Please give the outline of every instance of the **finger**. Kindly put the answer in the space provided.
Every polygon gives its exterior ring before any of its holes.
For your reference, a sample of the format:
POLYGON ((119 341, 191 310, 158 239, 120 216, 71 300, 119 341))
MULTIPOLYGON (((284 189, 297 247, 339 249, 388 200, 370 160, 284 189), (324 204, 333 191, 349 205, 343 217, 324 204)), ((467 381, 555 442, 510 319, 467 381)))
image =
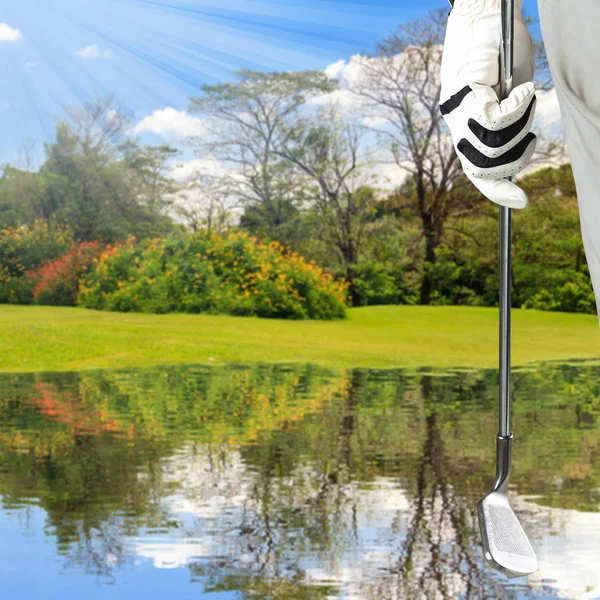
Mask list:
POLYGON ((495 157, 500 156, 521 142, 526 137, 532 126, 535 115, 536 99, 534 95, 529 104, 521 117, 510 125, 501 129, 488 129, 474 119, 469 119, 468 124, 469 131, 472 133, 470 140, 479 151, 490 157, 495 157))
POLYGON ((500 103, 500 111, 502 115, 508 116, 521 114, 523 107, 527 105, 532 97, 535 95, 535 82, 529 81, 514 88, 506 99, 500 103))
POLYGON ((493 180, 478 179, 469 177, 469 178, 475 186, 486 198, 499 205, 514 209, 523 209, 527 207, 528 203, 528 196, 522 189, 507 179, 493 180))
POLYGON ((514 88, 508 97, 499 104, 495 92, 491 96, 489 88, 485 89, 481 88, 474 90, 475 99, 482 104, 479 117, 474 118, 478 123, 487 129, 497 131, 508 127, 521 119, 531 106, 535 93, 535 84, 532 82, 528 82, 514 88))
POLYGON ((515 37, 514 42, 514 67, 513 82, 515 86, 534 79, 536 70, 536 50, 531 38, 527 25, 519 19, 515 23, 515 28, 514 33, 515 37))
POLYGON ((467 174, 477 178, 490 179, 501 179, 513 176, 520 172, 527 164, 534 154, 538 138, 530 131, 521 142, 500 156, 494 157, 487 156, 474 147, 469 140, 463 139, 456 145, 464 169, 467 174))

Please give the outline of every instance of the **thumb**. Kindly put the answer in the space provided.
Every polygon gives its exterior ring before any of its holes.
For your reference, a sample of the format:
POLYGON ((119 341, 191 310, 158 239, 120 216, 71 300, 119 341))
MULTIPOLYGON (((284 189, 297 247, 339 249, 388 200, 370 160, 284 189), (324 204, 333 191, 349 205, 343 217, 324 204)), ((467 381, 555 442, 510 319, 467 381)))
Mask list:
POLYGON ((515 87, 509 95, 507 99, 503 100, 500 105, 500 112, 504 115, 510 115, 515 112, 522 110, 522 107, 528 105, 532 96, 535 94, 535 84, 530 81, 515 87))
POLYGON ((528 196, 522 189, 507 179, 502 179, 498 180, 471 178, 469 177, 477 189, 490 200, 499 205, 514 209, 522 209, 527 207, 528 203, 528 196))
POLYGON ((527 82, 514 88, 506 99, 499 103, 496 93, 492 88, 485 86, 472 86, 474 95, 476 102, 482 104, 482 110, 480 118, 481 124, 493 131, 504 129, 521 118, 528 110, 535 95, 535 86, 533 82, 527 82))

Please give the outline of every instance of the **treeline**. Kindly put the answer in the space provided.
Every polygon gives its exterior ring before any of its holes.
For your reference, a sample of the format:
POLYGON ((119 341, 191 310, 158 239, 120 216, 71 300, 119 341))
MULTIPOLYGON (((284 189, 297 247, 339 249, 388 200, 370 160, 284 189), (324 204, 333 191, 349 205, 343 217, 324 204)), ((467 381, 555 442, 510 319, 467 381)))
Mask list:
MULTIPOLYGON (((142 240, 167 239, 173 248, 192 232, 223 235, 239 230, 266 242, 278 242, 281 247, 321 266, 347 287, 349 303, 355 306, 378 304, 456 304, 494 306, 497 302, 497 207, 485 200, 465 179, 439 110, 439 71, 445 23, 443 11, 402 27, 379 44, 373 56, 351 59, 348 73, 334 79, 322 72, 270 73, 240 72, 234 82, 204 87, 202 95, 191 100, 190 113, 201 117, 206 127, 201 136, 187 141, 210 168, 196 173, 187 181, 174 181, 169 170, 177 151, 167 146, 142 146, 129 135, 129 121, 109 98, 68 112, 68 119, 58 125, 55 140, 46 145, 46 160, 38 172, 6 166, 0 178, 0 227, 16 230, 40 220, 71 233, 75 243, 122 244, 131 237, 142 240), (394 190, 379 173, 384 163, 404 182, 394 190)), ((575 188, 569 164, 541 170, 521 180, 531 197, 531 207, 515 215, 513 303, 518 307, 593 313, 595 305, 580 234, 575 188)), ((557 146, 550 144, 543 147, 550 156, 557 146)))

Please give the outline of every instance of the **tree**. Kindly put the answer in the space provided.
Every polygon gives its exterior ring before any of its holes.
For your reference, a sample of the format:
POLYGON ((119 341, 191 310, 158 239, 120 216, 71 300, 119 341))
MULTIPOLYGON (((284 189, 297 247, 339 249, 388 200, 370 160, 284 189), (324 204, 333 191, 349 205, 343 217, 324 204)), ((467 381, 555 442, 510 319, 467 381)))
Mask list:
MULTIPOLYGON (((348 86, 362 101, 362 109, 373 117, 374 127, 384 141, 393 162, 407 174, 407 188, 411 191, 403 196, 411 209, 419 216, 424 242, 424 262, 420 298, 422 304, 430 304, 432 297, 431 266, 437 262, 437 251, 442 243, 445 228, 449 220, 469 215, 480 203, 482 197, 470 184, 464 176, 450 136, 439 109, 441 88, 440 72, 448 11, 440 10, 431 13, 426 17, 401 26, 379 44, 373 56, 356 59, 360 76, 354 76, 348 86)), ((550 141, 538 145, 537 161, 548 161, 562 154, 562 146, 550 141)), ((542 46, 538 47, 538 58, 541 89, 547 88, 547 67, 542 46)))
POLYGON ((297 249, 310 233, 306 228, 306 223, 297 200, 283 198, 274 200, 264 204, 254 204, 246 206, 240 218, 240 226, 256 236, 277 241, 288 248, 297 249))
POLYGON ((219 233, 226 229, 231 223, 235 202, 232 190, 233 184, 229 178, 218 175, 198 171, 186 181, 174 200, 174 211, 194 233, 203 229, 210 233, 219 233))
POLYGON ((245 70, 238 73, 239 81, 213 86, 204 86, 202 96, 191 100, 190 112, 199 112, 206 116, 208 135, 202 139, 190 140, 200 156, 213 156, 234 172, 235 193, 243 204, 262 206, 264 210, 272 210, 282 199, 293 200, 298 183, 290 176, 289 165, 275 150, 286 146, 288 136, 299 114, 310 99, 333 90, 336 84, 323 73, 310 71, 266 74, 245 70))
POLYGON ((445 11, 435 11, 425 18, 400 26, 393 34, 380 43, 374 56, 360 59, 361 75, 349 88, 362 99, 365 109, 378 119, 376 129, 384 140, 395 164, 407 173, 409 193, 404 196, 420 219, 425 248, 420 301, 424 304, 430 304, 432 289, 431 280, 428 274, 428 265, 436 263, 436 251, 441 243, 445 223, 451 214, 472 210, 473 203, 456 202, 455 187, 460 184, 461 166, 440 112, 440 71, 446 20, 445 11))
POLYGON ((46 183, 44 190, 44 205, 52 207, 52 214, 47 216, 69 225, 78 241, 97 240, 107 242, 124 239, 131 235, 142 237, 162 235, 173 229, 172 221, 166 214, 164 199, 173 187, 166 177, 166 162, 173 152, 166 147, 142 148, 131 141, 124 141, 124 132, 129 121, 109 97, 85 104, 82 108, 66 109, 70 121, 58 123, 54 142, 45 144, 47 159, 39 171, 46 183))
POLYGON ((126 167, 136 175, 138 189, 137 196, 140 203, 159 212, 166 212, 171 208, 172 196, 180 190, 181 186, 169 175, 170 171, 169 161, 179 155, 179 151, 167 145, 141 147, 137 142, 131 141, 124 145, 124 154, 123 159, 126 167))
POLYGON ((317 218, 315 233, 325 237, 331 244, 336 254, 350 288, 350 293, 353 305, 360 305, 360 296, 355 286, 356 269, 366 242, 369 227, 374 221, 373 217, 378 198, 376 190, 369 185, 373 177, 369 175, 364 154, 362 131, 359 127, 344 122, 333 108, 315 116, 301 119, 285 137, 284 143, 277 147, 277 154, 296 169, 300 178, 306 181, 305 194, 317 218))
POLYGON ((9 165, 5 165, 0 176, 0 224, 9 227, 18 227, 24 224, 32 224, 38 219, 47 219, 53 211, 53 206, 48 203, 44 193, 46 182, 37 173, 19 169, 9 165))
MULTIPOLYGON (((520 182, 530 198, 530 205, 525 211, 515 211, 513 223, 513 306, 579 312, 595 312, 595 302, 582 243, 575 187, 570 164, 554 168, 542 169, 523 177, 520 182)), ((461 303, 495 305, 498 298, 498 238, 497 209, 492 203, 484 203, 476 213, 458 218, 450 218, 446 225, 442 244, 438 250, 438 259, 431 273, 434 284, 434 302, 449 304, 461 303)))

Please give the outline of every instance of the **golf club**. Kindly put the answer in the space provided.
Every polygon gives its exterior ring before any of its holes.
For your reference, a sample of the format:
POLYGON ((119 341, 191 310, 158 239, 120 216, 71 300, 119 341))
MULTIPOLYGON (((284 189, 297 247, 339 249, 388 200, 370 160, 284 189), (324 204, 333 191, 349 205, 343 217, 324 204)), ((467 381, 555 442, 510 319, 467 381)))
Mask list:
MULTIPOLYGON (((478 503, 478 516, 485 557, 490 565, 510 578, 524 576, 535 572, 538 567, 536 555, 523 529, 509 503, 508 491, 511 468, 513 438, 511 428, 510 386, 511 316, 511 208, 501 207, 500 222, 500 360, 499 383, 499 430, 497 438, 496 479, 491 491, 478 503)), ((514 19, 515 0, 502 0, 502 41, 500 81, 501 99, 507 98, 512 88, 513 67, 514 19)))

